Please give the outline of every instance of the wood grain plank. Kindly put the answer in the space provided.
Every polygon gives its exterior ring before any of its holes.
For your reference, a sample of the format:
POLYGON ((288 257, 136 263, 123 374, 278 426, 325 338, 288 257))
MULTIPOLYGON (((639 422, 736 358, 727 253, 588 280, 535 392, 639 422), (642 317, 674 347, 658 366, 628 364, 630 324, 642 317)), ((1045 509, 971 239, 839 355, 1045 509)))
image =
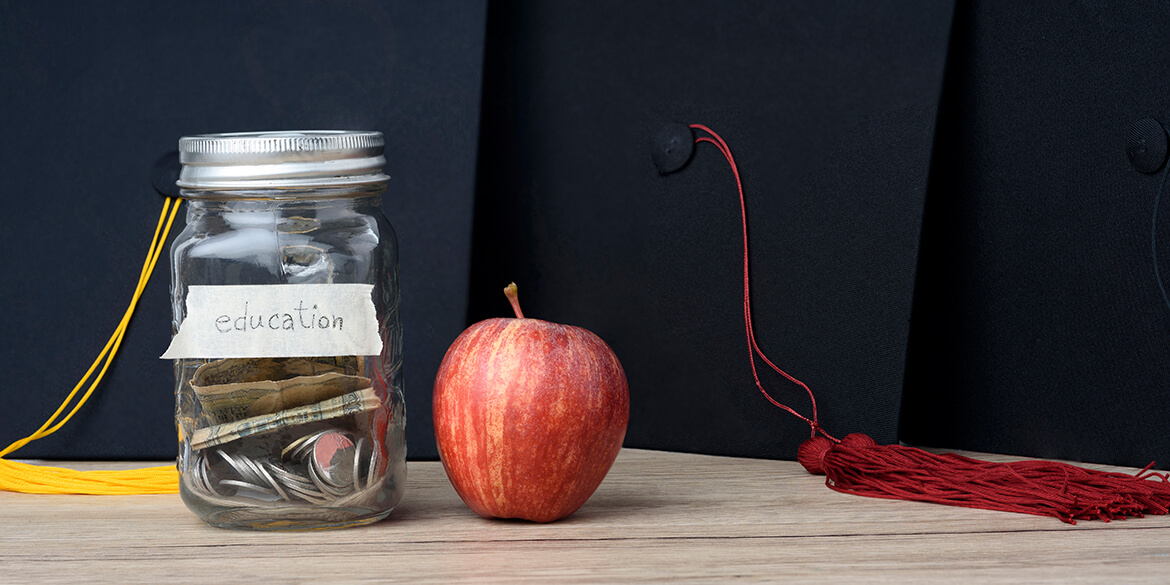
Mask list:
MULTIPOLYGON (((573 517, 548 525, 478 518, 460 502, 438 463, 411 463, 405 500, 388 520, 366 527, 328 532, 262 533, 220 530, 203 524, 174 496, 41 496, 0 492, 0 582, 198 582, 211 577, 224 583, 265 580, 359 583, 406 575, 413 582, 578 582, 823 580, 828 576, 864 582, 1116 582, 1160 582, 1170 564, 1170 516, 1068 526, 1056 519, 851 496, 833 492, 794 463, 632 450, 624 450, 595 496, 573 517)), ((105 464, 75 464, 78 468, 112 467, 105 464)))

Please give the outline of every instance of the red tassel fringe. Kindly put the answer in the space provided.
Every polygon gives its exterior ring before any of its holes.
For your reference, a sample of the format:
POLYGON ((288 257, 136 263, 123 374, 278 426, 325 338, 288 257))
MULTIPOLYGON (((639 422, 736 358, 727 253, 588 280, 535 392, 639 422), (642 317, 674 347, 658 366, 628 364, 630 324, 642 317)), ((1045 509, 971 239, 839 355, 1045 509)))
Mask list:
POLYGON ((1145 469, 1134 475, 1092 470, 1063 463, 1046 461, 986 462, 954 454, 933 454, 919 449, 896 445, 880 446, 864 434, 850 434, 836 444, 824 437, 815 437, 801 444, 797 459, 810 473, 827 475, 826 484, 835 491, 871 497, 929 502, 964 507, 1052 516, 1072 524, 1079 520, 1112 520, 1170 513, 1170 482, 1167 475, 1145 469))
POLYGON ((1052 516, 1072 524, 1081 519, 1111 520, 1170 512, 1170 482, 1167 475, 1150 471, 1150 466, 1134 475, 1096 471, 1062 463, 1045 461, 987 462, 952 454, 937 455, 918 449, 896 445, 879 446, 867 435, 851 434, 837 442, 819 426, 815 396, 807 385, 777 367, 758 347, 752 329, 746 206, 739 172, 726 141, 708 127, 693 123, 690 128, 708 134, 695 137, 695 144, 706 142, 715 145, 727 160, 737 183, 743 227, 744 318, 751 369, 757 387, 769 402, 810 424, 813 436, 798 450, 798 461, 812 474, 826 474, 826 485, 839 492, 879 498, 921 501, 964 507, 1052 516), (776 372, 806 390, 812 405, 811 419, 774 399, 762 386, 755 362, 756 354, 776 372))

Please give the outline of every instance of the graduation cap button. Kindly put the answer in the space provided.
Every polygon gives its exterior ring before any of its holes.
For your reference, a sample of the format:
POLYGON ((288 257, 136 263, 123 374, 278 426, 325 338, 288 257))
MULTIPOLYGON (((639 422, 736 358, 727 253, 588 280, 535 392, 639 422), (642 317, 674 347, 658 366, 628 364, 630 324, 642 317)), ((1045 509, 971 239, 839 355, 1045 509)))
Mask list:
POLYGON ((669 123, 661 128, 655 135, 652 144, 652 159, 660 175, 666 175, 679 170, 688 163, 694 151, 694 136, 689 126, 679 123, 669 123))
POLYGON ((180 190, 176 183, 179 177, 181 166, 179 152, 175 150, 162 155, 154 164, 151 170, 151 179, 152 185, 158 194, 165 197, 176 197, 180 196, 180 190))
POLYGON ((1143 118, 1132 125, 1127 139, 1126 152, 1132 165, 1139 171, 1147 174, 1156 172, 1161 168, 1167 157, 1167 134, 1163 126, 1153 118, 1143 118))

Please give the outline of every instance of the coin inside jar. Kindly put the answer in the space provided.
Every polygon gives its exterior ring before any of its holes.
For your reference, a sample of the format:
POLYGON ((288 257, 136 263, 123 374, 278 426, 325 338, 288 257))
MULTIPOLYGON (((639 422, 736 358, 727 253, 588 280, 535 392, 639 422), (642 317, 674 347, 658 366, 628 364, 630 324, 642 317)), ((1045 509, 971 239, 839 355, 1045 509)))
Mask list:
POLYGON ((356 455, 354 442, 342 432, 329 432, 320 436, 315 442, 310 463, 320 479, 337 488, 344 488, 353 486, 355 478, 353 474, 354 459, 356 455))
POLYGON ((313 445, 315 440, 330 432, 329 430, 322 430, 301 437, 291 443, 282 450, 282 457, 295 461, 300 461, 313 445))

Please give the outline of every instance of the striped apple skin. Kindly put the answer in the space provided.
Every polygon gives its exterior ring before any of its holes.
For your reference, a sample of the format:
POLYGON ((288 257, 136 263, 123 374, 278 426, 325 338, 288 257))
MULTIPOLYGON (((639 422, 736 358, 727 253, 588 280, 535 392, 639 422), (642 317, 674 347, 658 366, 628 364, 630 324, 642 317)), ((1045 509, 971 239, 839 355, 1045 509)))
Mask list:
POLYGON ((615 354, 596 334, 581 328, 532 319, 497 318, 475 323, 455 340, 442 361, 435 382, 433 400, 434 423, 439 454, 450 481, 464 502, 480 516, 550 522, 570 515, 583 505, 603 480, 621 448, 629 419, 629 392, 625 374, 615 354))

